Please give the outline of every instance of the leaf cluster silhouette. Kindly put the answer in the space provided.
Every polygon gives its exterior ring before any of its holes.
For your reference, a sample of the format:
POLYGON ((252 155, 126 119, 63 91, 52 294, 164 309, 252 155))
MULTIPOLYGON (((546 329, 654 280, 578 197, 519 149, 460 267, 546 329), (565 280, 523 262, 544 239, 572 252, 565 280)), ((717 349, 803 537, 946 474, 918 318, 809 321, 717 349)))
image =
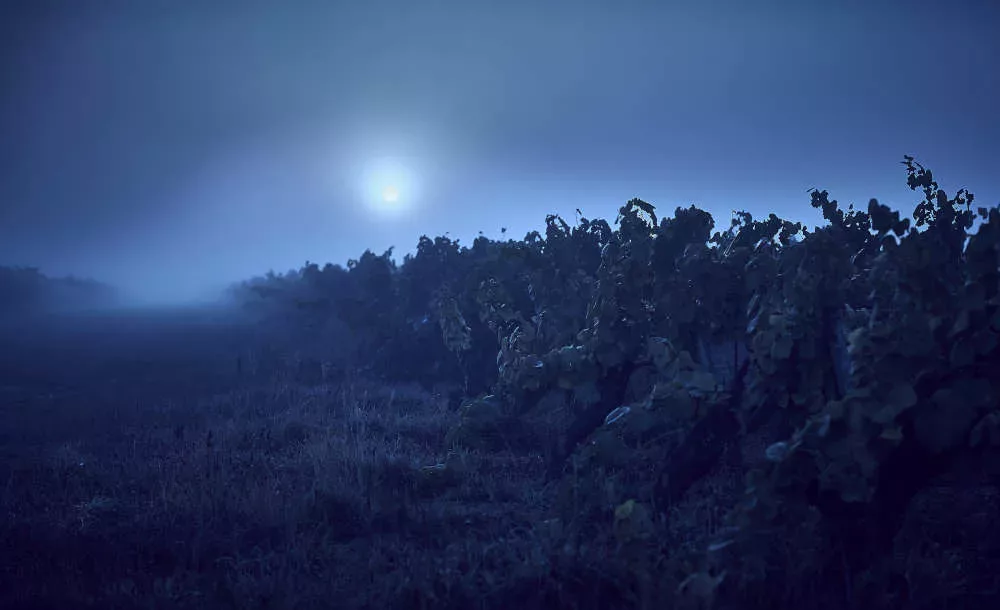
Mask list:
MULTIPOLYGON (((649 584, 664 578, 657 570, 684 565, 682 576, 730 574, 717 592, 740 607, 780 607, 809 602, 821 607, 924 607, 946 602, 954 592, 923 581, 943 558, 922 548, 915 532, 940 515, 914 513, 930 489, 956 494, 996 486, 1000 431, 1000 209, 972 208, 974 196, 964 189, 949 197, 926 168, 906 156, 907 186, 923 196, 908 219, 872 198, 865 211, 842 207, 825 191, 811 190, 810 202, 829 223, 813 230, 772 214, 760 221, 742 210, 719 232, 711 215, 693 206, 659 218, 652 204, 634 198, 621 207, 614 226, 580 216, 572 226, 557 215, 546 216, 544 235, 533 231, 520 240, 494 241, 480 236, 469 248, 447 238, 423 239, 398 267, 389 253, 364 255, 342 267, 308 265, 293 274, 254 279, 235 290, 243 304, 271 313, 296 311, 295 324, 334 316, 361 338, 351 359, 370 365, 366 373, 387 381, 450 382, 461 386, 460 422, 448 433, 449 444, 490 451, 535 449, 547 455, 548 477, 560 484, 565 502, 555 509, 569 538, 599 535, 608 505, 616 506, 614 526, 632 531, 618 545, 630 572, 628 588, 638 605, 670 595, 649 584), (734 474, 714 501, 725 508, 725 525, 699 530, 647 520, 624 523, 634 514, 667 514, 710 478, 734 474), (684 553, 661 542, 683 540, 684 553)), ((1000 543, 994 536, 962 549, 965 590, 988 590, 1000 543)))

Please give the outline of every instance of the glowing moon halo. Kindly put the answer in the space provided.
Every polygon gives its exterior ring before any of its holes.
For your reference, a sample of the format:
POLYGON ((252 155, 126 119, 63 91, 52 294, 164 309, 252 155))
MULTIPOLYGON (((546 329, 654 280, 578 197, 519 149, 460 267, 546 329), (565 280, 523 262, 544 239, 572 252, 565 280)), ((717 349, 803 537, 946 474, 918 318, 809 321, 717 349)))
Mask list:
POLYGON ((422 185, 412 159, 408 157, 395 157, 378 156, 360 160, 353 168, 356 192, 364 206, 378 218, 400 220, 411 217, 419 207, 421 199, 422 185))
POLYGON ((399 191, 395 186, 391 185, 386 185, 382 191, 382 200, 386 203, 396 203, 399 199, 399 191))

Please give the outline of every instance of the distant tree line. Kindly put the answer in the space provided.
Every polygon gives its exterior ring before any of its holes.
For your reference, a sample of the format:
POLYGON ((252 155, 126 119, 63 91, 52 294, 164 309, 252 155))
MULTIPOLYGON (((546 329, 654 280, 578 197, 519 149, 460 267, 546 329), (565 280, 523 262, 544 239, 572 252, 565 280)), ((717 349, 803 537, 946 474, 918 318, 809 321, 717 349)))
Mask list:
POLYGON ((113 287, 95 280, 72 277, 50 277, 33 267, 14 267, 0 266, 0 316, 7 317, 47 312, 85 309, 105 306, 115 303, 116 293, 113 287))

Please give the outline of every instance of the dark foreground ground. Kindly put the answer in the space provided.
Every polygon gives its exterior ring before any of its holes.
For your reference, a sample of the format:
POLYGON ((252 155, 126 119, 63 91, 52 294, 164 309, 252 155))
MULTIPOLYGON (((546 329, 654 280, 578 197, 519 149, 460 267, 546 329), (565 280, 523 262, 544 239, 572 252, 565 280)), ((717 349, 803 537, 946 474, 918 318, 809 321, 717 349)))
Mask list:
POLYGON ((352 378, 335 384, 310 384, 238 375, 241 329, 193 315, 124 315, 42 321, 31 328, 4 328, 0 340, 0 608, 510 608, 607 607, 609 575, 602 575, 603 544, 594 540, 587 551, 563 549, 557 522, 544 520, 553 490, 545 484, 542 457, 525 453, 449 451, 444 437, 456 417, 444 398, 413 388, 376 386, 352 378))
MULTIPOLYGON (((625 453, 614 443, 587 444, 588 455, 622 461, 614 470, 569 468, 549 478, 554 437, 564 426, 557 405, 541 408, 517 429, 536 438, 528 444, 451 445, 449 438, 461 419, 447 393, 373 383, 348 372, 331 381, 297 379, 279 366, 255 368, 249 355, 263 345, 259 332, 216 312, 178 311, 68 317, 0 327, 0 609, 361 609, 649 609, 844 608, 869 609, 996 608, 1000 593, 997 513, 1000 501, 991 460, 956 462, 933 477, 898 509, 896 530, 872 536, 885 542, 880 555, 851 567, 846 551, 829 558, 823 549, 869 549, 863 521, 795 522, 760 538, 761 569, 767 578, 762 587, 734 572, 717 574, 699 563, 710 543, 728 532, 727 516, 746 488, 744 476, 776 438, 749 434, 682 495, 651 513, 622 500, 671 459, 654 441, 625 453)), ((667 430, 669 438, 698 438, 680 428, 667 430)))

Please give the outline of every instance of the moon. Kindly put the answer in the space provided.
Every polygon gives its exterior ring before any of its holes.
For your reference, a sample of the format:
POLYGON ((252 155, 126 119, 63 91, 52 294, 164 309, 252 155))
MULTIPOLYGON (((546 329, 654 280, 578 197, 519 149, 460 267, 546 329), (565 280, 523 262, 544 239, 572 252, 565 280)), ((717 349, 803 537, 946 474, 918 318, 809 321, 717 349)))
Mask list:
POLYGON ((399 190, 393 185, 386 185, 382 191, 382 198, 383 202, 388 203, 396 203, 399 199, 399 190))
POLYGON ((400 220, 411 217, 419 208, 423 189, 413 159, 402 157, 374 157, 359 163, 354 177, 356 191, 365 207, 378 218, 400 220))

